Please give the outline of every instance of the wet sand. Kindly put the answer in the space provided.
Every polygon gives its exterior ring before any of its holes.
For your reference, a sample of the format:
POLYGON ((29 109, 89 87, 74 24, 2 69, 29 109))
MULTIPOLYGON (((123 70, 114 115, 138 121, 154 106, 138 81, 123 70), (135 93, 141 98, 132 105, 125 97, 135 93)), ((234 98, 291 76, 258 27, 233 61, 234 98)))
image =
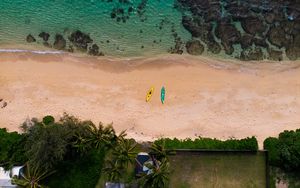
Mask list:
POLYGON ((49 114, 53 115, 57 118, 66 112, 84 119, 90 119, 96 123, 100 121, 107 123, 113 122, 115 129, 119 131, 126 129, 129 136, 141 140, 152 140, 159 137, 193 138, 199 136, 223 139, 257 136, 261 149, 264 138, 271 136, 276 136, 280 131, 300 128, 300 61, 275 63, 239 62, 231 60, 220 60, 204 57, 200 57, 169 55, 147 58, 120 59, 104 57, 100 58, 73 56, 66 54, 51 54, 47 55, 26 53, 0 53, 0 98, 7 102, 7 106, 0 109, 0 127, 7 127, 10 131, 19 130, 20 124, 28 118, 36 117, 40 118, 49 114), (151 86, 156 87, 150 103, 145 102, 146 93, 151 86), (166 100, 164 105, 160 103, 160 90, 163 85, 166 89, 166 100))

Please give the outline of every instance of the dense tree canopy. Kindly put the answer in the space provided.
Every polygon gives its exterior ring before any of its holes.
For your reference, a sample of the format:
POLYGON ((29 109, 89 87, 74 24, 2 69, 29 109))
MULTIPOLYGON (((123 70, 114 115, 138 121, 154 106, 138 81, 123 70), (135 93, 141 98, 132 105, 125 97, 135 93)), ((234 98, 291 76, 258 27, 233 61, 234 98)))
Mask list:
POLYGON ((300 169, 300 129, 295 130, 297 131, 285 131, 281 133, 280 133, 278 138, 271 137, 267 138, 264 142, 264 149, 265 149, 269 151, 269 156, 270 164, 273 165, 281 167, 287 170, 295 171, 299 171, 300 169))
POLYGON ((19 165, 24 164, 27 160, 26 156, 24 155, 25 151, 24 146, 24 142, 25 138, 24 135, 21 135, 16 132, 10 132, 9 134, 5 128, 1 128, 0 131, 0 165, 6 168, 7 169, 13 166, 14 165, 19 165))

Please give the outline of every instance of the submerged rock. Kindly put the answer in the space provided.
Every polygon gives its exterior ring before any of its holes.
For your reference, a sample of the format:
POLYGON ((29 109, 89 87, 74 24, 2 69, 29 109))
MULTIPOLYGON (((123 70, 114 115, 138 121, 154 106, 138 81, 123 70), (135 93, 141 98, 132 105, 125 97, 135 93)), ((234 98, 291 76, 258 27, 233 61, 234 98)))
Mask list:
POLYGON ((248 17, 244 19, 242 19, 241 24, 241 25, 245 32, 249 33, 250 34, 254 35, 258 33, 260 34, 264 32, 266 29, 266 27, 261 19, 257 17, 248 17))
POLYGON ((74 51, 74 49, 72 45, 69 45, 69 47, 67 51, 71 53, 75 52, 74 51))
POLYGON ((88 34, 86 34, 78 30, 74 32, 73 32, 69 38, 69 39, 73 44, 76 47, 80 50, 85 51, 87 51, 88 44, 93 42, 93 41, 88 34))
POLYGON ((283 59, 283 55, 282 51, 275 50, 271 48, 269 49, 268 50, 268 55, 269 53, 268 59, 275 61, 282 61, 283 59))
POLYGON ((285 29, 280 26, 275 26, 271 27, 267 34, 268 40, 270 43, 280 48, 288 46, 288 45, 290 42, 289 37, 288 39, 284 30, 285 29))
POLYGON ((186 49, 189 54, 194 55, 200 55, 202 54, 204 50, 204 46, 199 42, 201 41, 195 40, 190 40, 192 41, 188 41, 186 44, 186 49))
POLYGON ((244 34, 241 38, 240 42, 241 46, 242 49, 246 49, 252 46, 253 42, 253 36, 248 34, 244 34))
POLYGON ((190 32, 193 37, 200 37, 202 33, 202 28, 192 20, 192 18, 185 16, 183 16, 182 20, 182 24, 184 28, 190 32))
POLYGON ((253 48, 249 48, 245 49, 241 52, 240 59, 245 61, 258 60, 263 60, 264 56, 263 55, 262 49, 258 47, 253 48))
POLYGON ((39 35, 39 37, 41 37, 44 41, 48 41, 48 40, 50 36, 50 34, 45 32, 41 32, 39 35))
POLYGON ((52 48, 52 45, 45 41, 44 43, 43 41, 43 44, 45 47, 52 48))
POLYGON ((28 36, 27 34, 26 41, 29 43, 36 42, 36 40, 30 33, 28 36))
POLYGON ((66 46, 66 41, 62 35, 60 34, 56 34, 55 39, 55 41, 53 45, 54 48, 60 50, 64 50, 66 46))
POLYGON ((219 54, 221 52, 221 48, 220 44, 213 40, 214 41, 209 41, 207 44, 207 48, 209 49, 206 49, 210 52, 214 53, 215 54, 219 54))
POLYGON ((216 36, 221 39, 221 43, 223 46, 226 54, 231 55, 234 51, 234 49, 232 45, 235 44, 239 43, 241 38, 241 34, 232 24, 228 23, 219 23, 215 31, 216 36))
POLYGON ((290 43, 286 49, 286 53, 287 57, 291 60, 298 60, 296 59, 300 58, 300 35, 299 35, 295 36, 295 37, 292 43, 290 43))
POLYGON ((98 56, 103 55, 103 53, 99 52, 99 46, 97 44, 93 44, 89 49, 88 55, 89 53, 89 55, 98 56))
POLYGON ((268 45, 266 41, 264 40, 266 39, 260 38, 254 38, 253 41, 256 46, 259 46, 264 48, 268 48, 268 45))
POLYGON ((274 22, 275 18, 275 14, 272 12, 267 12, 264 17, 266 22, 269 24, 272 24, 274 22))

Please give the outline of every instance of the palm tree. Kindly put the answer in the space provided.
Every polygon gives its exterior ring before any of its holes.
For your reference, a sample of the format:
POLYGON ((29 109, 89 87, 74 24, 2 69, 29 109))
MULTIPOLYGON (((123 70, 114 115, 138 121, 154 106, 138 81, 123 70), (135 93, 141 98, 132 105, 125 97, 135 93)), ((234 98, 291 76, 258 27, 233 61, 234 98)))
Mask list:
POLYGON ((162 160, 162 159, 167 157, 167 150, 166 152, 164 141, 162 142, 164 143, 161 143, 155 142, 151 145, 149 154, 153 156, 155 156, 156 159, 161 160, 162 160))
POLYGON ((127 168, 130 163, 132 164, 135 160, 137 153, 135 150, 137 144, 134 141, 127 139, 122 138, 118 140, 118 144, 117 146, 113 148, 113 152, 112 152, 116 164, 123 168, 127 168))
POLYGON ((92 124, 88 127, 88 131, 90 134, 90 138, 85 142, 91 143, 91 144, 94 148, 99 149, 103 147, 111 146, 117 139, 117 137, 115 133, 115 131, 112 126, 112 124, 110 124, 105 127, 104 127, 102 123, 100 122, 98 126, 98 128, 96 125, 92 124))
POLYGON ((83 136, 79 134, 76 134, 75 136, 76 140, 73 143, 73 147, 77 148, 77 150, 81 155, 86 154, 91 147, 90 145, 87 141, 87 139, 83 136))
POLYGON ((42 171, 37 168, 31 168, 29 164, 30 163, 27 163, 25 169, 26 167, 26 170, 25 174, 21 173, 21 178, 16 177, 16 176, 12 178, 12 184, 13 184, 26 188, 42 188, 43 186, 39 184, 40 181, 53 174, 56 171, 42 171))
POLYGON ((169 163, 166 158, 161 161, 163 162, 156 161, 156 159, 152 158, 153 164, 149 163, 146 163, 145 166, 149 168, 149 172, 148 174, 144 174, 140 180, 141 187, 150 188, 166 188, 168 185, 170 172, 169 167, 169 163))
POLYGON ((104 172, 107 176, 108 181, 115 182, 119 181, 121 178, 122 177, 122 173, 123 169, 114 162, 110 160, 109 160, 107 161, 106 162, 106 166, 103 170, 104 172))

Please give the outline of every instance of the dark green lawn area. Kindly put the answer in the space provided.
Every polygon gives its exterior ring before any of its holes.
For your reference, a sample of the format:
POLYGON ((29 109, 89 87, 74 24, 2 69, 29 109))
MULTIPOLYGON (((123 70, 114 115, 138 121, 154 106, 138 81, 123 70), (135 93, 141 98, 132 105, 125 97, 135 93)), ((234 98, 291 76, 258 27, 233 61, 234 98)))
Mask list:
POLYGON ((212 152, 187 154, 177 152, 175 156, 170 156, 171 178, 170 187, 175 188, 211 188, 218 188, 216 187, 225 188, 262 188, 266 187, 266 166, 265 162, 266 158, 265 153, 259 152, 256 154, 244 154, 240 153, 238 154, 221 152, 217 153, 212 152))

